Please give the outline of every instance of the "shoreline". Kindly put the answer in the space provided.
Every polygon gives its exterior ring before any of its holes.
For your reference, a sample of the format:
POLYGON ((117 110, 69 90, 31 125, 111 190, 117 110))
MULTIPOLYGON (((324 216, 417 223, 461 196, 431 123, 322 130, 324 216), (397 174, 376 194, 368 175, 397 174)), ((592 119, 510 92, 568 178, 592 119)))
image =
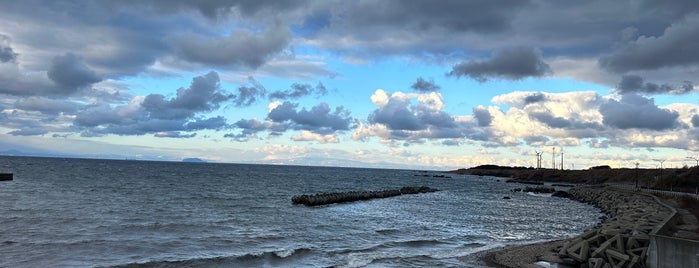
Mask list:
POLYGON ((650 195, 609 187, 578 186, 570 190, 573 200, 594 205, 607 215, 596 226, 579 235, 572 238, 521 245, 515 245, 484 251, 478 258, 489 267, 505 268, 514 267, 542 267, 534 264, 539 261, 572 265, 606 263, 611 259, 621 259, 634 263, 640 263, 645 262, 645 256, 650 243, 649 235, 659 231, 673 212, 650 195), (633 245, 619 248, 618 244, 633 245))

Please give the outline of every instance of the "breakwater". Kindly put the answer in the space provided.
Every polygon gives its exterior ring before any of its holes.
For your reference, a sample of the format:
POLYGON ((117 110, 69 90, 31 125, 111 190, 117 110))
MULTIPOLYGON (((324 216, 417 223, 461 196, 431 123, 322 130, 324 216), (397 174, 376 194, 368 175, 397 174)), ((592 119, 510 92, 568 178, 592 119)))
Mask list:
POLYGON ((385 198, 408 194, 414 194, 435 192, 440 190, 424 186, 420 186, 418 187, 403 187, 399 189, 375 191, 356 191, 344 192, 324 193, 308 195, 298 195, 291 198, 292 203, 295 204, 310 206, 315 206, 359 201, 380 198, 385 198))
POLYGON ((603 210, 607 214, 607 218, 597 227, 565 243, 558 251, 558 255, 564 260, 578 264, 585 264, 589 267, 607 267, 606 265, 613 267, 644 267, 651 239, 650 235, 659 232, 673 212, 669 209, 655 200, 652 196, 610 188, 578 187, 569 190, 573 199, 592 204, 603 210))
POLYGON ((8 181, 13 180, 13 173, 0 173, 0 181, 8 181))

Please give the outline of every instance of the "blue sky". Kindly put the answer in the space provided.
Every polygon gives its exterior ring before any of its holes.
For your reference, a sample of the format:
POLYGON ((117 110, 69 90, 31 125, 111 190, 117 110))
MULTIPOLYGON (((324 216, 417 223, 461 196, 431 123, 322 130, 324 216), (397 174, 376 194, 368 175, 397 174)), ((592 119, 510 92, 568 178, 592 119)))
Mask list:
POLYGON ((668 167, 694 164, 688 157, 699 156, 699 100, 695 86, 699 66, 699 5, 694 1, 575 1, 563 3, 551 0, 501 1, 125 1, 8 1, 0 3, 0 153, 19 151, 26 154, 178 161, 194 157, 216 162, 404 168, 444 170, 486 164, 535 166, 535 152, 544 152, 544 167, 552 166, 552 151, 564 152, 564 167, 577 169, 600 165, 655 168, 662 159, 668 167))

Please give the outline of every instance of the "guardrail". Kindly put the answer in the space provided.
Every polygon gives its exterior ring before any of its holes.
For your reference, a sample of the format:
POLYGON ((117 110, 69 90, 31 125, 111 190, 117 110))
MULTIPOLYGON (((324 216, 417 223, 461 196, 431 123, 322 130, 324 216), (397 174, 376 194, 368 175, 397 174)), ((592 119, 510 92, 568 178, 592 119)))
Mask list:
POLYGON ((686 197, 691 198, 697 200, 699 200, 699 195, 691 193, 673 191, 644 188, 636 187, 632 185, 626 184, 609 184, 612 185, 618 188, 629 190, 639 191, 647 193, 656 194, 660 194, 669 196, 680 197, 686 197))

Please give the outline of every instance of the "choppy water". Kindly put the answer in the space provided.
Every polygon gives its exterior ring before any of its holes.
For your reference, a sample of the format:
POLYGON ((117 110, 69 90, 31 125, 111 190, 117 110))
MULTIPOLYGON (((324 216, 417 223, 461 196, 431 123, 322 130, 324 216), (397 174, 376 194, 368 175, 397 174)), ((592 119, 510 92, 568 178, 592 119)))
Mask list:
POLYGON ((498 246, 572 236, 596 224, 600 212, 590 206, 565 199, 508 192, 513 188, 521 186, 473 176, 455 176, 451 179, 415 176, 429 174, 416 171, 283 166, 125 161, 43 158, 0 157, 0 171, 15 172, 15 181, 0 182, 0 267, 107 267, 112 266, 143 267, 276 267, 280 266, 301 267, 404 267, 408 266, 447 267, 479 266, 473 253, 498 246), (335 191, 392 189, 410 185, 424 185, 441 189, 440 192, 310 208, 290 204, 291 195, 335 191), (501 199, 507 194, 512 200, 501 199))

